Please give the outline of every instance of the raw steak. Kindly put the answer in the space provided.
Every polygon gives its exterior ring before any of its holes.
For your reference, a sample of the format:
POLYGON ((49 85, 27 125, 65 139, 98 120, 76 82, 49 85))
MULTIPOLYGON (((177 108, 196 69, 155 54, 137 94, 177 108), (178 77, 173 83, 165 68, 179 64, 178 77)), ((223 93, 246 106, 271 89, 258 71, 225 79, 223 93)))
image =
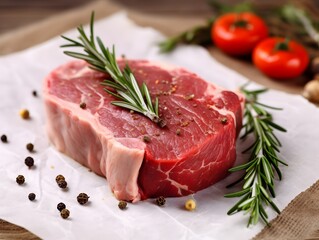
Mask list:
POLYGON ((235 146, 236 136, 242 124, 242 108, 243 98, 239 95, 216 86, 203 80, 198 76, 181 68, 151 63, 147 61, 126 61, 120 60, 119 64, 122 68, 126 62, 131 68, 139 84, 145 82, 148 86, 152 96, 158 95, 159 99, 159 112, 168 124, 165 128, 161 128, 144 116, 109 104, 115 99, 103 90, 100 82, 108 76, 89 69, 86 63, 82 61, 73 61, 59 67, 47 76, 44 83, 44 93, 47 121, 48 136, 57 149, 101 175, 106 176, 110 187, 117 199, 132 201, 161 196, 169 197, 187 195, 208 187, 226 176, 228 170, 234 163, 236 156, 235 146), (79 103, 86 103, 86 108, 81 108, 79 103))

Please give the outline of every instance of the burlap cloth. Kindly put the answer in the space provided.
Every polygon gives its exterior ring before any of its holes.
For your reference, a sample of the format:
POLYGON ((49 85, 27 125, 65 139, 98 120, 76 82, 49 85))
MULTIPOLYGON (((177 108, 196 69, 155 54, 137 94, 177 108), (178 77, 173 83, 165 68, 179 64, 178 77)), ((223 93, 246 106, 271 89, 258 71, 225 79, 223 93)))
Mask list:
MULTIPOLYGON (((124 7, 106 0, 94 2, 88 5, 54 16, 43 21, 21 29, 7 33, 0 37, 0 55, 6 54, 21 50, 42 42, 62 33, 67 30, 75 27, 82 23, 87 23, 92 9, 96 14, 96 18, 102 18, 122 9, 124 7)), ((300 194, 284 209, 280 215, 272 221, 270 227, 266 227, 253 239, 257 240, 276 239, 302 240, 319 239, 319 181, 308 189, 300 194)), ((150 26, 155 28, 169 36, 180 32, 190 27, 204 23, 203 18, 176 16, 162 15, 151 15, 130 10, 127 10, 130 18, 134 20, 137 24, 144 26, 150 26)), ((210 48, 209 50, 215 58, 226 65, 230 66, 250 79, 269 87, 293 93, 300 93, 302 88, 297 84, 287 85, 278 84, 263 76, 254 68, 247 63, 232 59, 222 54, 216 48, 210 48)), ((15 236, 18 239, 35 239, 35 236, 16 229, 10 230, 11 228, 1 227, 5 223, 0 221, 0 229, 5 229, 7 233, 2 235, 0 231, 0 239, 10 238, 15 236)))

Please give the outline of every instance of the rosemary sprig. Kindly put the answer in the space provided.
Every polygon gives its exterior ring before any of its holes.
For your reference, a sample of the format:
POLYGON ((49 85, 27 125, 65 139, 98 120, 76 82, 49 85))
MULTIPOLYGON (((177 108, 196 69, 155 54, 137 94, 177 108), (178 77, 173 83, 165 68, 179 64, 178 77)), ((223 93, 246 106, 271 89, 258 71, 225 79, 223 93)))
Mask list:
POLYGON ((187 44, 193 44, 206 45, 211 43, 211 39, 210 35, 211 27, 214 21, 214 18, 212 18, 207 21, 206 25, 194 27, 176 36, 174 36, 163 41, 159 43, 159 47, 161 52, 164 53, 170 52, 174 49, 175 49, 177 45, 182 43, 187 44))
POLYGON ((110 102, 114 105, 135 111, 143 114, 161 127, 166 126, 166 122, 159 117, 158 108, 159 103, 157 97, 153 104, 149 91, 145 83, 144 82, 140 88, 131 70, 127 64, 122 72, 120 69, 116 60, 115 49, 113 45, 112 51, 105 47, 100 38, 94 36, 94 14, 92 12, 90 24, 90 36, 88 37, 85 32, 82 25, 77 28, 80 36, 78 37, 79 41, 74 40, 64 36, 61 36, 70 43, 60 46, 63 47, 78 47, 83 49, 85 53, 82 53, 70 51, 64 51, 65 54, 74 58, 81 59, 89 63, 90 67, 91 68, 97 71, 107 73, 111 76, 112 80, 104 80, 101 84, 109 88, 105 88, 103 90, 120 100, 110 102), (108 89, 110 88, 114 91, 108 89))
POLYGON ((236 12, 251 11, 252 7, 250 3, 245 2, 237 4, 233 6, 222 4, 215 0, 209 0, 209 4, 216 10, 214 16, 210 17, 205 24, 200 26, 196 26, 177 35, 169 38, 159 43, 159 48, 162 53, 167 53, 173 51, 178 45, 183 44, 195 44, 204 46, 212 44, 211 33, 211 28, 214 23, 216 18, 223 13, 230 12, 236 12))
POLYGON ((281 16, 286 22, 294 24, 298 23, 302 25, 301 31, 299 29, 299 32, 303 31, 319 46, 319 34, 318 27, 316 30, 315 22, 309 15, 305 10, 302 10, 290 4, 289 4, 282 6, 281 12, 281 16))
POLYGON ((254 135, 254 143, 242 152, 245 153, 250 153, 250 157, 247 163, 235 167, 230 169, 231 172, 241 171, 244 170, 245 172, 241 178, 228 187, 232 186, 240 182, 244 182, 241 190, 224 196, 229 198, 238 197, 242 198, 226 213, 229 215, 242 211, 247 212, 250 216, 248 221, 248 225, 255 224, 261 219, 268 225, 268 216, 265 209, 265 205, 270 205, 273 210, 280 214, 280 211, 270 197, 275 197, 274 180, 276 173, 280 181, 283 175, 279 168, 279 164, 288 165, 276 156, 281 146, 279 139, 275 135, 274 130, 286 132, 284 128, 275 123, 271 114, 266 109, 282 110, 281 109, 266 105, 258 101, 258 96, 268 90, 267 89, 251 90, 246 90, 245 85, 240 89, 246 98, 244 117, 245 123, 243 126, 244 134, 240 137, 244 139, 250 134, 254 135))

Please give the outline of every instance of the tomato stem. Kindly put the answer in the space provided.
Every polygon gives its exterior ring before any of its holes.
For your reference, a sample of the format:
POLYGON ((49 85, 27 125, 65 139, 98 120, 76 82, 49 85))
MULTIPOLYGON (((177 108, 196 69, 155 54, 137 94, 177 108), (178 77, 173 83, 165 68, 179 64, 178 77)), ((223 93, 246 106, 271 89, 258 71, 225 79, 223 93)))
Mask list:
POLYGON ((234 27, 246 28, 248 24, 249 23, 245 20, 240 19, 240 20, 235 21, 233 24, 234 27))
POLYGON ((289 44, 290 40, 291 39, 287 38, 283 41, 282 40, 276 43, 275 48, 276 51, 287 51, 291 50, 289 48, 289 44))

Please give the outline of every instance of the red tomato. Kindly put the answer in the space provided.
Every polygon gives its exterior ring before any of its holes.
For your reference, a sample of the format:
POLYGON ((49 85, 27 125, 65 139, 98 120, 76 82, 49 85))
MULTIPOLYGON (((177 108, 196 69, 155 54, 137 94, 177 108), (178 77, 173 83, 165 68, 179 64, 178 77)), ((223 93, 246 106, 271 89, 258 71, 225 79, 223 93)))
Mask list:
POLYGON ((306 68, 309 62, 309 56, 305 48, 301 45, 294 41, 288 41, 283 38, 271 37, 273 38, 268 38, 258 44, 253 53, 253 61, 255 65, 264 73, 270 77, 277 79, 288 79, 296 77, 302 74, 306 68))
POLYGON ((217 19, 213 26, 211 30, 211 36, 216 46, 223 50, 226 54, 237 56, 250 54, 254 48, 261 40, 265 39, 268 35, 268 29, 266 25, 262 19, 256 15, 252 13, 248 12, 242 13, 230 13, 223 15, 217 19))

